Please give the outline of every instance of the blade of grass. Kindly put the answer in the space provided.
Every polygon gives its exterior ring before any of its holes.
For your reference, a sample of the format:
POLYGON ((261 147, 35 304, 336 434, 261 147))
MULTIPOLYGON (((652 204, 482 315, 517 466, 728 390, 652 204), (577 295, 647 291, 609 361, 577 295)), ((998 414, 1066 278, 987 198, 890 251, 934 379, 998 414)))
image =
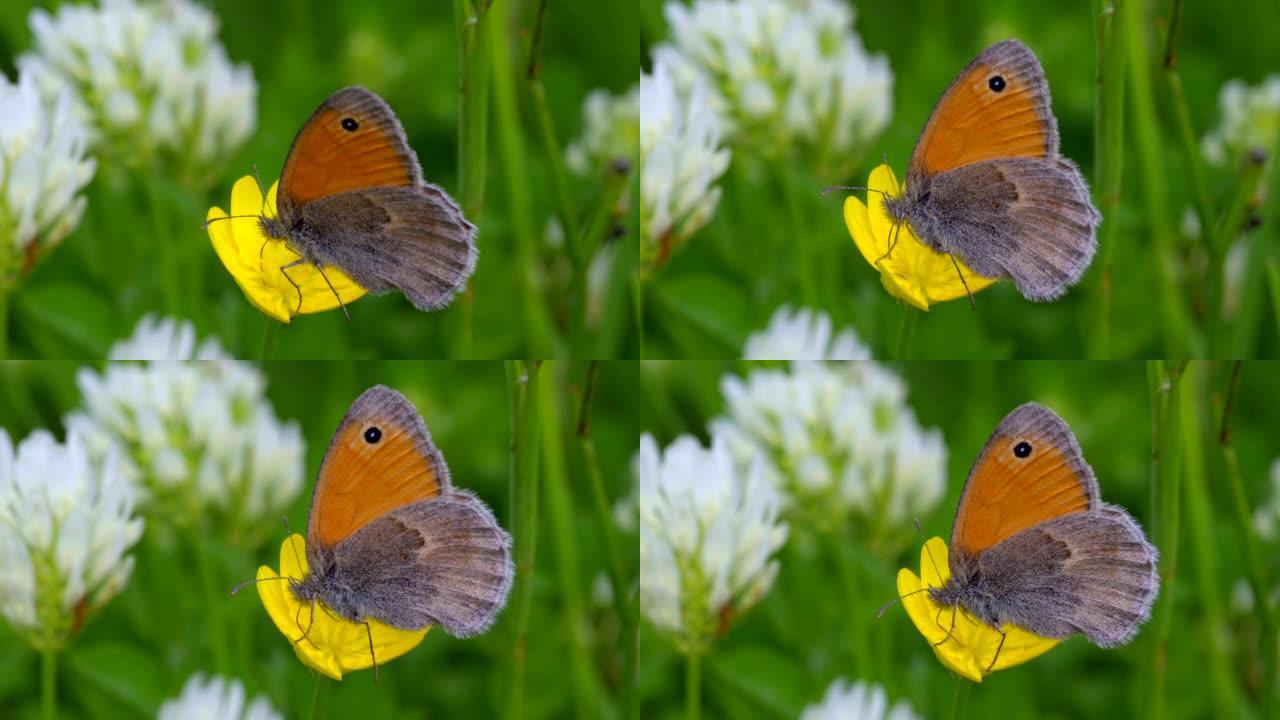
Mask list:
POLYGON ((637 681, 638 619, 620 550, 609 502, 599 464, 590 422, 591 405, 598 376, 599 363, 593 360, 588 367, 578 419, 577 434, 588 483, 590 487, 597 526, 604 545, 608 574, 613 592, 614 605, 621 623, 620 638, 623 656, 623 672, 619 690, 619 695, 623 716, 635 720, 639 714, 639 704, 632 699, 637 681))
POLYGON ((1238 361, 1233 363, 1224 403, 1218 441, 1226 476, 1231 485, 1234 509, 1244 548, 1250 586, 1255 598, 1254 609, 1260 629, 1261 674, 1258 695, 1260 699, 1261 717, 1274 717, 1277 703, 1275 687, 1277 651, 1275 619, 1268 590, 1271 586, 1266 576, 1265 566, 1242 478, 1231 432, 1231 416, 1243 363, 1238 361))
POLYGON ((1148 672, 1144 676, 1147 681, 1145 708, 1150 719, 1163 720, 1167 713, 1166 683, 1168 646, 1171 630, 1177 568, 1180 513, 1181 448, 1180 387, 1185 363, 1178 362, 1150 361, 1147 366, 1152 422, 1152 492, 1151 529, 1161 556, 1160 567, 1161 588, 1153 610, 1151 649, 1148 672))
MULTIPOLYGON (((505 34, 498 34, 489 41, 495 109, 495 125, 504 175, 504 193, 515 238, 516 282, 521 293, 527 357, 542 358, 556 357, 560 354, 555 330, 535 273, 540 266, 538 251, 540 233, 535 227, 529 195, 529 179, 523 133, 520 122, 514 77, 516 71, 511 62, 509 40, 505 34)), ((489 21, 498 28, 507 28, 507 2, 491 6, 489 21)))
POLYGON ((1218 552, 1214 530, 1213 505, 1207 489, 1204 444, 1207 435, 1204 421, 1208 414, 1197 402, 1204 384, 1204 363, 1188 367, 1186 385, 1179 399, 1183 457, 1183 488, 1191 551, 1195 560, 1195 574, 1201 609, 1199 628, 1204 634, 1201 646, 1205 651, 1215 714, 1221 717, 1240 717, 1231 666, 1223 641, 1227 633, 1219 589, 1225 586, 1221 581, 1218 570, 1218 552))
MULTIPOLYGON (((1225 257, 1231 246, 1242 235, 1266 168, 1266 153, 1259 150, 1246 153, 1224 210, 1215 229, 1215 245, 1225 257)), ((1233 353, 1249 349, 1256 329, 1256 313, 1245 312, 1246 308, 1242 307, 1238 311, 1231 346, 1223 349, 1219 357, 1246 357, 1233 353)), ((1241 280, 1240 294, 1243 306, 1252 263, 1246 262, 1244 276, 1241 280)), ((1218 282, 1222 284, 1223 268, 1220 263, 1216 268, 1211 267, 1210 271, 1217 274, 1218 282)), ((1245 246, 1247 250, 1257 251, 1245 246)))
POLYGON ((513 519, 515 581, 513 590, 510 661, 511 665, 505 716, 509 720, 521 720, 525 713, 525 699, 526 643, 532 599, 537 534, 540 433, 538 406, 538 379, 541 361, 507 361, 505 365, 509 396, 511 432, 511 448, 509 490, 513 519))
MULTIPOLYGON (((465 216, 479 227, 485 226, 481 221, 485 199, 485 174, 487 163, 488 108, 490 67, 490 22, 487 16, 492 0, 454 0, 455 22, 459 53, 458 168, 460 192, 459 199, 465 216)), ((459 300, 459 321, 461 325, 456 335, 459 339, 454 355, 463 359, 473 356, 474 289, 470 282, 459 300)))
POLYGON ((601 704, 601 699, 585 632, 588 620, 584 605, 578 553, 574 530, 574 510, 568 485, 562 422, 556 396, 562 382, 563 368, 556 364, 543 369, 547 375, 539 385, 537 398, 542 436, 541 444, 543 475, 542 482, 557 575, 564 636, 569 647, 569 685, 573 696, 576 716, 583 718, 605 717, 609 715, 601 704))
POLYGON ((1143 216, 1147 219, 1153 241, 1162 329, 1164 356, 1172 358, 1199 357, 1202 351, 1192 333, 1176 280, 1173 236, 1169 221, 1167 176, 1164 165, 1163 141, 1157 120, 1148 46, 1142 3, 1130 2, 1124 7, 1125 19, 1123 23, 1127 49, 1133 136, 1136 141, 1145 201, 1143 216))
POLYGON ((1223 284, 1222 269, 1227 247, 1217 241, 1212 229, 1216 218, 1213 200, 1204 167, 1203 158, 1191 118, 1180 75, 1176 68, 1176 37, 1181 24, 1183 0, 1173 0, 1163 62, 1164 73, 1169 92, 1169 97, 1176 119, 1188 177, 1192 187, 1196 213, 1200 223, 1200 240, 1210 257, 1209 275, 1206 284, 1206 332, 1208 347, 1212 353, 1220 348, 1223 299, 1223 284))
POLYGON ((1101 247, 1101 271, 1097 273, 1094 323, 1087 339, 1089 357, 1093 359, 1109 358, 1111 354, 1110 313, 1114 251, 1119 224, 1118 209, 1120 199, 1124 152, 1124 96, 1126 54, 1119 31, 1123 21, 1123 0, 1093 0, 1095 31, 1096 80, 1094 185, 1103 219, 1099 240, 1101 247))
POLYGON ((1280 336, 1280 269, 1274 257, 1267 259, 1267 278, 1272 308, 1273 320, 1276 324, 1277 335, 1280 336))

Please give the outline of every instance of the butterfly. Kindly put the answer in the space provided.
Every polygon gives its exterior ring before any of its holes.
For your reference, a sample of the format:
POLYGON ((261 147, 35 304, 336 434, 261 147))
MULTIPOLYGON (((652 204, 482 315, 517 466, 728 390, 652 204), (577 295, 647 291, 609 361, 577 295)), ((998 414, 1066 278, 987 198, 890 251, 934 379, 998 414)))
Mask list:
POLYGON ((1148 619, 1159 589, 1158 550, 1147 540, 1140 526, 1124 508, 1101 501, 1098 483, 1067 423, 1042 405, 1027 403, 1013 410, 999 424, 979 454, 964 487, 954 520, 949 553, 950 579, 941 587, 927 589, 936 604, 952 609, 952 631, 957 607, 1001 633, 1001 641, 987 670, 993 667, 1005 640, 1002 626, 1010 622, 1048 639, 1081 634, 1100 647, 1108 648, 1128 643, 1148 619))
POLYGON ((957 257, 980 276, 1011 279, 1024 297, 1038 302, 1059 298, 1084 275, 1097 249, 1096 232, 1101 220, 1077 165, 1059 154, 1059 135, 1044 74, 1034 54, 1018 40, 1007 40, 988 47, 960 72, 934 108, 910 157, 904 195, 886 198, 885 209, 896 222, 907 222, 921 241, 935 251, 957 257))
MULTIPOLYGON (((311 116, 296 135, 285 161, 277 192, 277 217, 260 217, 259 224, 268 237, 284 241, 301 257, 280 268, 288 279, 288 268, 306 263, 318 268, 337 267, 373 294, 399 290, 420 310, 444 308, 466 284, 476 265, 475 229, 445 190, 424 180, 419 162, 396 115, 378 95, 362 87, 350 87, 333 93, 311 116)), ((299 309, 303 296, 299 287, 299 309)))
POLYGON ((488 629, 504 606, 513 581, 510 535, 499 525, 491 510, 471 492, 453 487, 446 464, 414 406, 397 391, 378 384, 357 397, 334 435, 320 468, 307 521, 306 550, 309 572, 300 580, 290 580, 290 591, 303 604, 319 602, 344 619, 361 624, 372 618, 406 631, 437 624, 456 637, 470 637, 488 629))

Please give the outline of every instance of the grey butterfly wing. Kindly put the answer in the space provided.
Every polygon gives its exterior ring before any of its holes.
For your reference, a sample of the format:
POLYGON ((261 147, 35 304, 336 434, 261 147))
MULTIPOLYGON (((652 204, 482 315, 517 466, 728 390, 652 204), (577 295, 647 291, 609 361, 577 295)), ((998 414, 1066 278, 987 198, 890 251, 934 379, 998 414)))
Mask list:
POLYGON ((978 565, 995 614, 1003 622, 1012 622, 1045 637, 1062 638, 1079 632, 1099 647, 1112 647, 1128 643, 1148 619, 1159 588, 1158 551, 1147 540, 1138 524, 1123 508, 1104 503, 1093 511, 1063 516, 1017 534, 982 554, 978 565))
POLYGON ((1026 298, 1037 301, 1055 300, 1080 279, 1089 266, 1097 249, 1096 231, 1102 219, 1090 200, 1088 188, 1076 165, 1067 159, 1009 158, 972 164, 934 177, 928 195, 913 222, 922 238, 928 237, 937 250, 953 253, 979 274, 989 277, 1009 277, 1026 298))
POLYGON ((367 525, 334 549, 339 572, 358 597, 358 604, 365 615, 402 629, 417 629, 437 624, 456 637, 468 637, 482 632, 492 625, 507 600, 514 574, 510 551, 511 539, 485 504, 467 491, 455 490, 445 495, 402 507, 367 525))
POLYGON ((299 244, 311 248, 309 255, 324 264, 337 266, 368 290, 377 294, 399 289, 418 309, 431 310, 446 306, 465 285, 475 267, 478 252, 474 241, 475 227, 464 218, 459 207, 444 190, 430 183, 414 187, 381 187, 347 191, 309 202, 301 210, 304 227, 319 229, 299 244))

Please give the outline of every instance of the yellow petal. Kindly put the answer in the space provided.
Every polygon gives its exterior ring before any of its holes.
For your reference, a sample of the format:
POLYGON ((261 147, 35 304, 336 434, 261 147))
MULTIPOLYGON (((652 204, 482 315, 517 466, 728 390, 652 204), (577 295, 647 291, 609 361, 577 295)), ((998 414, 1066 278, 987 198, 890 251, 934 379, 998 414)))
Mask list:
POLYGON ((976 619, 962 608, 954 611, 954 629, 952 625, 953 610, 936 604, 928 592, 913 592, 925 587, 941 587, 950 577, 947 547, 942 539, 935 537, 928 541, 921 553, 921 573, 918 577, 908 569, 899 569, 897 587, 905 609, 916 628, 930 644, 939 660, 951 670, 975 682, 981 682, 994 656, 996 661, 990 672, 1008 668, 1031 660, 1058 645, 1062 640, 1041 637, 1021 627, 1009 624, 1003 626, 1006 636, 1002 648, 1000 633, 976 619))
POLYGON ((933 250, 921 242, 908 223, 895 223, 885 208, 885 194, 896 197, 905 191, 888 165, 881 165, 873 170, 868 180, 868 196, 866 205, 854 197, 847 197, 844 208, 846 226, 865 260, 880 272, 883 285, 889 293, 926 312, 932 304, 967 296, 993 284, 995 279, 979 276, 957 258, 933 250))
MULTIPOLYGON (((418 645, 430 629, 402 630, 370 618, 368 626, 343 619, 321 603, 317 603, 313 622, 311 605, 301 603, 292 592, 289 581, 258 582, 256 586, 267 613, 280 631, 291 642, 298 657, 304 664, 336 680, 341 680, 344 673, 371 667, 375 659, 380 666, 402 655, 418 645)), ((301 580, 307 573, 305 542, 301 535, 295 534, 286 539, 281 549, 280 574, 265 566, 259 568, 256 579, 263 580, 282 576, 293 580, 301 580)))
MULTIPOLYGON (((322 312, 340 307, 339 298, 347 305, 363 296, 367 292, 338 268, 326 267, 323 274, 313 265, 305 263, 281 270, 300 258, 285 242, 267 237, 261 229, 258 216, 275 217, 277 183, 268 190, 265 205, 258 183, 252 176, 244 176, 233 185, 231 196, 231 219, 208 224, 211 241, 219 258, 240 287, 251 304, 280 322, 288 323, 294 315, 322 312)), ((228 217, 219 207, 209 209, 207 220, 228 217)))

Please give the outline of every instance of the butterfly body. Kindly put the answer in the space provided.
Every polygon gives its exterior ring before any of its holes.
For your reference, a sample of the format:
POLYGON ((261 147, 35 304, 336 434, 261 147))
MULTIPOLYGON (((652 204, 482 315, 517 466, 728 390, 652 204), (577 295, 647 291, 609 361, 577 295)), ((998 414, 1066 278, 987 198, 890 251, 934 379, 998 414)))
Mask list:
POLYGON ((408 400, 390 388, 375 385, 356 400, 333 439, 317 481, 308 522, 306 550, 308 575, 291 583, 291 591, 301 603, 321 602, 340 617, 358 623, 372 618, 401 629, 414 630, 438 624, 457 637, 467 637, 487 630, 505 603, 513 577, 509 535, 498 524, 491 510, 472 493, 452 487, 443 458, 432 443, 425 425, 408 400))
POLYGON ((1030 402, 1012 411, 995 431, 975 463, 957 511, 949 558, 950 580, 928 593, 941 606, 962 608, 997 631, 1007 624, 1019 625, 1042 637, 1061 638, 1080 633, 1102 648, 1120 645, 1132 639, 1149 616, 1159 587, 1157 550, 1147 541, 1138 523, 1122 508, 1100 501, 1096 480, 1068 426, 1055 413, 1030 402))
POLYGON ((285 241, 306 262, 321 267, 337 267, 374 294, 400 289, 418 309, 431 310, 447 305, 468 280, 476 265, 475 228, 443 189, 423 180, 420 164, 393 112, 375 93, 354 86, 334 93, 317 109, 296 136, 282 171, 275 217, 263 217, 259 222, 266 236, 285 241))
POLYGON ((937 104, 913 151, 903 196, 886 198, 886 210, 895 221, 908 222, 922 242, 938 252, 953 254, 981 276, 1011 279, 1026 298, 1039 301, 1056 299, 1083 276, 1097 248, 1096 230, 1102 218, 1092 204, 1087 187, 1076 164, 1059 155, 1059 137, 1042 68, 1030 50, 1014 39, 990 46, 963 70, 937 104))

